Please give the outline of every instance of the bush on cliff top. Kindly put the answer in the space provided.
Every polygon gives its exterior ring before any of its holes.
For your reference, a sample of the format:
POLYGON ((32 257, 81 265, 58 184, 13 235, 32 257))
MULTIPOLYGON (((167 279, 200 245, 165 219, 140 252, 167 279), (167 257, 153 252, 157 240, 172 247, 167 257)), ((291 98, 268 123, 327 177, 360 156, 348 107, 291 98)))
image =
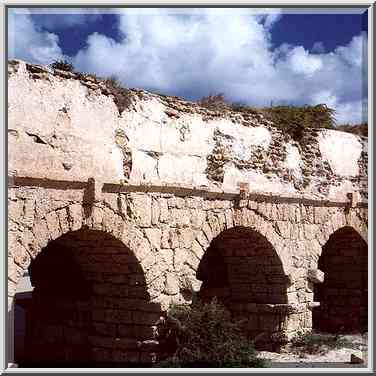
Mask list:
POLYGON ((360 136, 368 137, 368 123, 362 123, 360 124, 354 124, 356 125, 348 124, 344 124, 337 127, 335 128, 337 129, 346 132, 354 134, 360 136))
POLYGON ((176 352, 170 357, 158 363, 157 367, 228 367, 266 367, 267 363, 265 360, 257 358, 257 354, 251 342, 242 335, 239 324, 231 318, 229 312, 214 299, 211 303, 203 303, 198 300, 193 302, 191 306, 185 305, 175 305, 171 306, 168 315, 179 321, 183 329, 179 339, 179 343, 176 352))
POLYGON ((73 72, 74 68, 72 64, 65 60, 57 60, 50 64, 50 66, 51 68, 60 70, 64 71, 73 72))
POLYGON ((273 122, 276 127, 284 129, 289 129, 301 127, 304 128, 334 128, 335 125, 334 110, 328 107, 324 104, 320 104, 315 106, 279 106, 258 108, 237 103, 233 103, 227 102, 223 94, 218 94, 216 95, 210 95, 199 100, 198 104, 211 110, 216 111, 230 110, 238 112, 262 115, 267 119, 273 122))

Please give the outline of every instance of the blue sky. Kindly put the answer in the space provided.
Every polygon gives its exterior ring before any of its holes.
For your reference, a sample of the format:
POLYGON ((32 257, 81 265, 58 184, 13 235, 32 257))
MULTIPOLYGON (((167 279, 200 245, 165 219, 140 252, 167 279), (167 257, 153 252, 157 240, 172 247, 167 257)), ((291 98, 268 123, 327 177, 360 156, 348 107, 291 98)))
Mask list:
POLYGON ((367 87, 366 71, 367 15, 358 11, 351 14, 338 11, 325 14, 319 11, 305 13, 279 9, 151 9, 90 10, 10 9, 8 35, 9 58, 17 58, 40 64, 48 64, 57 59, 70 60, 78 71, 92 72, 104 77, 115 75, 125 86, 143 88, 193 100, 212 93, 224 93, 228 100, 256 106, 267 106, 271 103, 298 105, 324 103, 335 109, 338 123, 358 123, 365 120, 367 105, 366 91, 367 87))

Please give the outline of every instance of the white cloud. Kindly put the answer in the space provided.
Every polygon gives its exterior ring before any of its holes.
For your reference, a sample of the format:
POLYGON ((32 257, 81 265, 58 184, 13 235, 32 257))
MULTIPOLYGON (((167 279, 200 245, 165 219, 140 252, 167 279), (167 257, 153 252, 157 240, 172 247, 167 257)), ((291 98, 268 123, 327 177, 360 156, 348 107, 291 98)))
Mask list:
MULTIPOLYGON (((364 43, 367 39, 366 33, 355 36, 348 45, 336 47, 335 51, 324 53, 321 41, 310 52, 301 46, 283 45, 276 49, 271 46, 271 33, 273 26, 282 17, 279 9, 270 14, 261 9, 201 9, 125 9, 119 13, 118 31, 124 38, 119 42, 97 32, 88 37, 85 49, 80 50, 73 59, 76 68, 83 71, 90 71, 102 76, 116 75, 126 86, 156 90, 168 94, 197 99, 210 93, 224 93, 230 101, 262 106, 279 103, 290 104, 316 104, 324 102, 336 108, 338 120, 349 122, 362 122, 362 99, 366 83, 362 76, 366 67, 364 59, 364 43)), ((43 40, 46 45, 57 46, 57 41, 48 40, 44 34, 39 32, 37 40, 43 40)))
POLYGON ((36 26, 28 13, 18 14, 14 12, 10 11, 8 21, 8 42, 9 48, 8 53, 8 57, 22 59, 34 63, 45 64, 49 64, 53 61, 62 58, 63 54, 61 49, 58 44, 59 43, 59 39, 57 35, 49 32, 42 31, 36 26))
POLYGON ((347 102, 343 103, 339 103, 336 107, 336 113, 335 117, 336 117, 337 124, 342 124, 346 123, 355 124, 363 123, 368 121, 367 115, 368 105, 366 100, 359 100, 357 101, 347 102))
POLYGON ((293 48, 288 54, 287 62, 290 66, 293 72, 295 72, 299 74, 303 74, 304 76, 311 77, 324 66, 319 56, 316 56, 311 54, 301 46, 293 48))
POLYGON ((311 51, 314 53, 319 53, 317 54, 324 53, 325 53, 325 47, 323 42, 321 41, 316 41, 313 45, 311 51))
POLYGON ((337 98, 332 91, 328 90, 323 90, 312 94, 312 98, 311 102, 315 104, 325 104, 329 107, 332 108, 336 108, 337 104, 337 98))

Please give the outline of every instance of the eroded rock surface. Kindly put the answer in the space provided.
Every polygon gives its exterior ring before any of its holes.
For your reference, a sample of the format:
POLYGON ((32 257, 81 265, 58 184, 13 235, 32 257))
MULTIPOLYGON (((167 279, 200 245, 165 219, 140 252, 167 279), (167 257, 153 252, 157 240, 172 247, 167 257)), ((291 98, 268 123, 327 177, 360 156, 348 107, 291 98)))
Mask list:
POLYGON ((51 178, 84 180, 92 176, 100 176, 109 182, 125 181, 136 184, 180 184, 196 187, 213 188, 230 192, 237 191, 240 183, 249 183, 251 192, 283 193, 289 195, 301 195, 334 200, 345 200, 347 192, 359 191, 363 199, 367 199, 367 138, 333 130, 306 129, 299 141, 293 140, 290 135, 276 128, 259 114, 239 113, 229 111, 215 112, 178 98, 165 96, 134 89, 127 91, 127 106, 119 107, 119 100, 104 82, 92 77, 28 64, 21 61, 11 61, 8 66, 9 86, 9 169, 19 176, 33 176, 51 178))

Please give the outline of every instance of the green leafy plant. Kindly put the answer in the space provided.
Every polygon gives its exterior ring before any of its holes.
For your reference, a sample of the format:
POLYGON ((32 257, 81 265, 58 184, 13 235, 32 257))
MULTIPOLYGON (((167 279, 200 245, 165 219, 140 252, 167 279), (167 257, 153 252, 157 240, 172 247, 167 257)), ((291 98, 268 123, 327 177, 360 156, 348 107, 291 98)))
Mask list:
POLYGON ((301 107, 287 106, 280 106, 265 108, 262 111, 265 117, 269 120, 273 122, 276 127, 286 130, 295 140, 299 140, 303 134, 304 128, 334 128, 335 123, 334 110, 323 104, 313 106, 305 106, 301 107))
POLYGON ((204 303, 199 300, 194 301, 191 305, 175 305, 171 306, 168 315, 169 315, 180 322, 182 329, 179 335, 179 343, 174 354, 157 364, 158 367, 267 367, 267 361, 257 358, 257 354, 251 342, 242 335, 239 324, 231 318, 229 312, 214 298, 211 303, 204 303))

